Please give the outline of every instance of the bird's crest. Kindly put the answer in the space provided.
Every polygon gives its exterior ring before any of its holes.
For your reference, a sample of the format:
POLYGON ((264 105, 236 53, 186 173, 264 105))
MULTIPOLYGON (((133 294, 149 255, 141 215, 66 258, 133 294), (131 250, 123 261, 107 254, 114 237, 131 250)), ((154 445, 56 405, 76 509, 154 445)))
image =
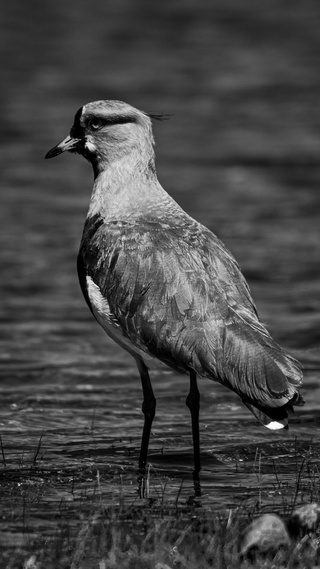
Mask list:
POLYGON ((146 112, 145 114, 150 118, 152 119, 161 121, 171 119, 169 118, 173 115, 169 114, 161 113, 162 114, 157 114, 146 112))

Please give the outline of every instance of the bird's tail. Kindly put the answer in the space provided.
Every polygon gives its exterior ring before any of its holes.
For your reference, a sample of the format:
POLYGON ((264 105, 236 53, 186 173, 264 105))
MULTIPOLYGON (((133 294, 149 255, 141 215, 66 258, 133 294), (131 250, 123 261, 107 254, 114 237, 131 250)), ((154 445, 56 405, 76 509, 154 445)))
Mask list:
POLYGON ((226 370, 225 379, 229 387, 238 393, 247 407, 262 424, 272 430, 288 428, 288 416, 293 413, 293 406, 305 404, 298 388, 302 381, 302 373, 300 364, 283 350, 272 338, 262 324, 258 321, 248 323, 237 319, 226 328, 224 340, 224 360, 226 370))
POLYGON ((258 420, 260 422, 266 427, 272 430, 278 430, 283 428, 288 429, 288 424, 289 416, 294 412, 293 405, 301 406, 305 404, 301 394, 297 393, 288 403, 281 407, 264 407, 256 404, 254 405, 248 402, 243 399, 243 402, 246 406, 258 420))

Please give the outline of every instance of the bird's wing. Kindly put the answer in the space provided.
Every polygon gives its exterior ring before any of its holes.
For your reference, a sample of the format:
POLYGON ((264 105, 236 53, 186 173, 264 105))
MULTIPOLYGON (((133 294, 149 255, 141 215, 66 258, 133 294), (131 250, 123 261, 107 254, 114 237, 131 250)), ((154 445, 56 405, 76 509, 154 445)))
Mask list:
POLYGON ((231 254, 212 233, 195 222, 178 226, 156 222, 141 221, 135 224, 115 224, 107 228, 96 219, 96 231, 89 227, 85 231, 80 254, 86 273, 93 281, 106 301, 112 317, 124 335, 137 348, 159 359, 177 370, 185 372, 193 368, 199 375, 215 378, 234 390, 249 402, 255 401, 276 406, 284 405, 297 392, 293 385, 300 382, 300 373, 295 362, 274 342, 259 320, 246 282, 231 254))

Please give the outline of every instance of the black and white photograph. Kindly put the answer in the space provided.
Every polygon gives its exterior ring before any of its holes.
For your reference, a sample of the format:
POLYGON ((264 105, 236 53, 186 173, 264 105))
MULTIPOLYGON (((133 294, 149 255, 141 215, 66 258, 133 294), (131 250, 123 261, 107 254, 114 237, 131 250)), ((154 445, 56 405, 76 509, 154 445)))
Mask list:
POLYGON ((171 0, 68 1, 12 0, 2 6, 0 26, 1 93, 0 291, 0 569, 305 569, 320 565, 320 4, 315 0, 171 0))

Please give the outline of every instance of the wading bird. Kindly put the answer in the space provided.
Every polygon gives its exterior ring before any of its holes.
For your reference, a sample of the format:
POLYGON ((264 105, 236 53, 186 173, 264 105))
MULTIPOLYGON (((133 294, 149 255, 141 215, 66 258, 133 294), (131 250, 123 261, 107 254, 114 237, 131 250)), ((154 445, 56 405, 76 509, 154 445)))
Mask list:
POLYGON ((297 387, 303 382, 300 365, 277 344, 260 321, 247 284, 236 261, 226 247, 212 232, 188 215, 161 186, 156 176, 151 119, 161 117, 140 111, 121 101, 97 101, 85 105, 77 111, 69 136, 47 153, 46 158, 51 158, 65 151, 82 154, 93 165, 94 184, 78 257, 78 272, 82 291, 92 313, 108 335, 135 358, 142 382, 144 423, 139 462, 140 472, 144 474, 151 426, 155 413, 156 402, 148 372, 148 362, 152 357, 160 360, 175 370, 190 376, 190 388, 186 403, 191 413, 194 453, 194 480, 198 480, 200 468, 198 376, 219 382, 238 394, 243 402, 260 422, 270 429, 280 429, 287 426, 292 406, 304 404, 297 387))

